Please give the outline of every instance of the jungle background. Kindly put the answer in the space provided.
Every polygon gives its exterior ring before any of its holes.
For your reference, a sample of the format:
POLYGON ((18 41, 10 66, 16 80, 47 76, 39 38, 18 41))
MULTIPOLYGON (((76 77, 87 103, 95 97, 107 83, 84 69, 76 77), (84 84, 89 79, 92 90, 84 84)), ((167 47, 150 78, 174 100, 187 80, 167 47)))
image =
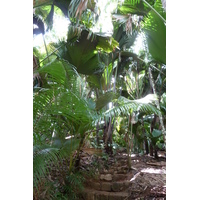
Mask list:
MULTIPOLYGON (((21 80, 23 80, 23 84, 19 84, 21 89, 17 90, 17 92, 14 99, 12 97, 12 101, 19 102, 18 98, 17 99, 19 90, 22 90, 21 87, 23 87, 26 82, 26 75, 24 78, 24 74, 23 72, 20 72, 20 76, 17 76, 16 86, 18 86, 17 82, 18 83, 20 83, 21 80)), ((25 151, 26 147, 27 144, 25 144, 26 142, 26 135, 23 139, 23 137, 20 137, 20 140, 21 140, 23 140, 23 142, 21 142, 25 145, 21 145, 21 143, 18 143, 18 148, 16 148, 16 152, 20 150, 20 153, 17 154, 19 155, 25 151)), ((13 159, 15 169, 17 169, 17 165, 21 162, 22 163, 24 163, 24 157, 17 156, 19 157, 13 159), (14 161, 16 159, 15 163, 14 161)), ((17 121, 16 125, 15 126, 15 130, 16 130, 18 126, 20 131, 23 129, 22 123, 23 125, 23 119, 21 122, 17 121)), ((21 113, 22 108, 25 106, 25 102, 24 100, 21 104, 19 103, 20 107, 14 106, 17 107, 17 113, 21 113)), ((16 63, 12 66, 16 66, 16 67, 13 71, 14 76, 15 75, 19 73, 20 69, 19 67, 21 65, 21 61, 19 66, 17 66, 16 65, 16 63), (18 73, 14 73, 15 71, 15 69, 18 73)), ((17 130, 17 134, 13 138, 8 140, 10 145, 12 143, 11 140, 15 141, 19 141, 15 139, 19 138, 19 133, 20 134, 17 130)), ((185 86, 183 91, 193 91, 194 89, 188 86, 186 88, 185 86)), ((193 128, 193 126, 189 129, 185 123, 184 125, 185 129, 189 131, 187 132, 192 132, 193 128)), ((178 170, 179 168, 175 165, 173 165, 173 169, 178 175, 178 170)), ((14 59, 16 60, 20 59, 21 60, 24 62, 24 57, 26 57, 25 53, 23 56, 19 56, 18 59, 14 59)), ((186 94, 183 92, 182 91, 180 86, 180 89, 177 91, 176 92, 181 95, 186 94)), ((178 162, 179 161, 181 160, 181 156, 178 151, 178 153, 176 158, 178 162)), ((13 118, 13 121, 17 119, 17 118, 18 117, 13 117, 14 115, 12 115, 9 117, 9 121, 13 118)), ((171 132, 185 132, 180 130, 182 129, 180 128, 176 131, 176 129, 175 129, 172 131, 171 132)), ((177 141, 180 141, 180 138, 177 138, 177 140, 174 139, 174 142, 181 147, 181 144, 177 144, 177 141)), ((177 105, 177 99, 175 98, 173 98, 173 103, 177 105)), ((6 59, 7 57, 3 58, 12 63, 13 62, 12 59, 6 59)), ((196 98, 193 97, 192 99, 194 103, 197 102, 196 98)), ((187 122, 191 120, 190 118, 188 119, 183 118, 186 119, 182 121, 186 122, 185 121, 187 122)), ((193 122, 192 124, 196 122, 196 119, 192 118, 193 122)), ((9 125, 5 124, 7 125, 7 129, 12 127, 9 125)), ((186 155, 187 155, 188 150, 185 150, 187 151, 183 154, 186 155)), ((185 61, 189 64, 192 65, 192 62, 189 62, 185 61)), ((193 144, 197 144, 195 142, 197 141, 193 140, 193 144)), ((198 165, 195 163, 194 167, 196 168, 198 165)), ((20 42, 19 44, 24 40, 22 38, 20 42)), ((181 118, 180 114, 179 113, 178 118, 181 118)), ((176 138, 175 133, 173 135, 174 138, 176 138)), ((26 114, 22 117, 26 118, 26 114)), ((8 98, 7 100, 6 98, 7 103, 9 102, 8 98)), ((185 165, 189 164, 186 161, 185 165)), ((176 73, 173 73, 174 77, 176 73)), ((193 74, 191 75, 195 77, 195 75, 193 74)), ((9 115, 5 115, 6 118, 7 117, 9 115)), ((173 69, 175 72, 175 67, 173 69)), ((22 174, 23 174, 23 172, 19 173, 22 174)), ((20 45, 16 45, 16 46, 20 46, 20 45)), ((177 63, 180 64, 180 63, 181 62, 177 63)), ((173 96, 176 97, 176 95, 173 96)), ((27 50, 22 50, 25 51, 27 50)), ((186 54, 181 54, 184 55, 186 54)), ((172 61, 175 62, 177 61, 172 61)), ((178 84, 180 85, 179 82, 178 84)), ((20 101, 21 103, 21 98, 20 101)), ((177 106, 176 108, 178 109, 177 106)), ((188 109, 191 110, 193 109, 188 109)), ((15 132, 16 132, 16 131, 12 131, 15 132)), ((27 142, 28 144, 28 139, 27 142)), ((9 148, 4 148, 7 149, 9 148)), ((177 26, 179 26, 178 24, 177 26)), ((175 32, 174 34, 176 34, 175 32)), ((12 36, 11 38, 13 38, 12 36)), ((8 74, 10 74, 9 72, 8 74)), ((15 80, 14 78, 13 80, 15 80)), ((16 92, 15 90, 14 92, 16 92)), ((24 93, 26 93, 25 91, 24 93)), ((194 92, 193 94, 195 94, 194 92)), ((169 128, 168 130, 170 130, 169 128)), ((24 182, 23 184, 25 184, 24 182)), ((180 23, 181 25, 181 22, 180 23)), ((180 62, 180 59, 179 60, 180 62)), ((27 82, 28 84, 28 81, 27 82)), ((12 90, 13 92, 13 89, 12 90)), ((25 98, 24 99, 25 101, 25 98)), ((184 103, 184 100, 183 101, 184 103)), ((10 104, 11 106, 11 103, 10 104)), ((190 111, 189 112, 190 114, 190 111)), ((173 142, 172 143, 173 145, 173 142)), ((21 169, 21 166, 20 167, 21 169)), ((18 180, 19 182, 19 179, 18 180)), ((190 194, 191 196, 191 193, 190 194)))

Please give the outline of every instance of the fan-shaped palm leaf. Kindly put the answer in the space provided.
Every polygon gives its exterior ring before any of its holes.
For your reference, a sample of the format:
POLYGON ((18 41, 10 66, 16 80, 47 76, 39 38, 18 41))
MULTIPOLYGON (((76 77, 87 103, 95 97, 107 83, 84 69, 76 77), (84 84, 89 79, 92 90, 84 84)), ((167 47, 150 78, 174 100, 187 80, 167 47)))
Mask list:
MULTIPOLYGON (((166 26, 161 18, 153 11, 153 10, 149 12, 147 18, 146 16, 142 25, 144 31, 147 37, 147 40, 149 52, 155 60, 161 63, 166 64, 166 26)), ((162 7, 162 2, 161 4, 160 0, 157 0, 156 4, 155 5, 155 9, 164 19, 166 18, 166 14, 162 7)))
MULTIPOLYGON (((143 16, 147 14, 150 10, 150 8, 141 0, 125 0, 123 4, 118 6, 118 8, 117 13, 120 14, 132 14, 143 15, 143 16)), ((151 5, 154 4, 154 0, 150 0, 152 1, 148 1, 151 5)))
MULTIPOLYGON (((78 32, 75 34, 71 32, 69 32, 69 38, 73 39, 69 40, 68 41, 64 47, 59 49, 58 51, 58 55, 62 58, 69 61, 69 63, 70 63, 75 66, 78 72, 82 74, 89 75, 102 72, 103 71, 105 66, 103 62, 101 60, 98 54, 98 49, 103 49, 111 51, 119 44, 112 38, 110 38, 99 36, 95 36, 92 38, 88 39, 89 32, 85 30, 83 30, 80 37, 78 37, 78 32), (72 42, 70 41, 72 40, 74 41, 75 38, 76 42, 72 42), (71 34, 73 34, 73 36, 70 35, 71 34)), ((58 45, 54 45, 55 47, 60 46, 60 44, 58 45)))

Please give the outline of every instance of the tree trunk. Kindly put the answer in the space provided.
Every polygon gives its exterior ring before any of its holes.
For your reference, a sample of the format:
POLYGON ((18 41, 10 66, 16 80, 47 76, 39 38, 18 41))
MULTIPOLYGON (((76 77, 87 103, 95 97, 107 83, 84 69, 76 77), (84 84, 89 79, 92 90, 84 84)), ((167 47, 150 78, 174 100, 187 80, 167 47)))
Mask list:
POLYGON ((153 146, 151 142, 150 147, 150 156, 153 156, 153 146))
POLYGON ((157 153, 158 150, 156 146, 155 149, 155 157, 154 155, 155 159, 158 159, 158 151, 157 153))
POLYGON ((144 139, 145 145, 145 151, 148 156, 149 153, 149 148, 147 138, 144 139))
POLYGON ((109 154, 113 154, 112 147, 112 135, 114 122, 114 120, 112 125, 112 121, 111 117, 109 117, 109 121, 106 123, 105 121, 104 132, 103 139, 105 147, 105 151, 109 154))
MULTIPOLYGON (((156 116, 154 113, 154 117, 151 123, 150 129, 150 133, 152 137, 152 133, 154 129, 156 122, 156 116)), ((151 140, 150 149, 150 155, 153 156, 153 151, 154 145, 151 140)))
MULTIPOLYGON (((155 87, 155 85, 153 77, 150 66, 149 68, 149 77, 151 86, 154 94, 157 95, 155 87)), ((164 141, 165 141, 165 136, 166 132, 163 122, 163 118, 161 112, 159 115, 159 118, 162 129, 164 141)), ((155 102, 158 110, 160 110, 160 107, 159 100, 155 102)))
POLYGON ((100 144, 99 139, 99 123, 98 121, 96 128, 97 129, 96 132, 96 138, 97 146, 98 148, 100 144))

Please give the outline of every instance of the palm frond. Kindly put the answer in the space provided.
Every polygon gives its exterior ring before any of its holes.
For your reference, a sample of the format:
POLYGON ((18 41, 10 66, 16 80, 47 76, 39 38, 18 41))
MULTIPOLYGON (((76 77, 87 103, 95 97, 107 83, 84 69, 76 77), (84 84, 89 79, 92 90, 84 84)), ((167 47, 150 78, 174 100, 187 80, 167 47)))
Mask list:
MULTIPOLYGON (((141 0, 137 1, 139 0, 125 0, 123 4, 118 6, 118 8, 117 13, 120 14, 132 14, 143 15, 141 16, 147 15, 148 11, 149 13, 150 8, 141 0)), ((151 5, 155 2, 151 0, 150 3, 151 5)))
POLYGON ((38 183, 42 180, 40 179, 45 178, 49 170, 48 169, 48 163, 57 163, 58 159, 58 157, 59 149, 45 146, 41 146, 41 145, 39 146, 34 146, 33 151, 33 175, 34 173, 33 180, 33 185, 37 190, 38 183))
POLYGON ((38 185, 39 184, 41 180, 46 178, 50 172, 50 166, 54 165, 55 166, 59 168, 59 163, 62 162, 63 159, 69 158, 72 152, 78 148, 80 141, 81 140, 74 138, 72 138, 68 140, 59 148, 53 146, 45 145, 35 145, 33 148, 33 173, 34 175, 33 180, 33 184, 36 189, 37 189, 38 185))
MULTIPOLYGON (((45 6, 49 6, 53 4, 54 2, 54 5, 60 9, 65 16, 68 16, 68 11, 69 5, 71 0, 34 0, 33 3, 33 8, 35 8, 35 11, 38 12, 38 8, 39 9, 43 9, 45 6)), ((49 12, 45 14, 45 20, 47 16, 49 12)), ((41 11, 41 10, 39 11, 40 13, 41 11)))
MULTIPOLYGON (((94 118, 96 117, 96 111, 90 106, 90 102, 86 99, 87 95, 87 91, 85 89, 85 85, 84 81, 78 74, 74 68, 68 63, 62 60, 56 60, 38 70, 41 74, 45 74, 48 81, 48 87, 40 89, 37 93, 34 93, 33 106, 34 133, 45 137, 50 139, 53 131, 53 127, 57 129, 55 126, 59 126, 55 124, 65 127, 65 131, 61 131, 64 135, 69 130, 71 130, 74 125, 76 130, 81 126, 86 127, 84 126, 90 127, 94 118)), ((60 132, 59 127, 57 132, 60 132)), ((37 138, 37 136, 34 137, 37 138)))
POLYGON ((88 35, 90 35, 89 31, 85 30, 81 30, 80 37, 78 34, 79 34, 78 29, 76 33, 77 34, 72 33, 74 35, 70 36, 70 41, 68 41, 64 47, 59 49, 58 52, 58 56, 61 57, 66 60, 74 66, 76 67, 77 72, 86 75, 90 75, 99 73, 103 71, 105 66, 102 62, 99 55, 97 50, 99 49, 104 50, 107 52, 111 52, 112 51, 118 46, 118 42, 116 41, 111 37, 103 37, 98 35, 94 35, 88 39, 88 35), (71 40, 75 41, 72 44, 71 40))
MULTIPOLYGON (((151 10, 148 14, 148 16, 144 18, 144 20, 142 24, 142 27, 146 35, 148 45, 149 53, 152 55, 153 59, 161 63, 166 64, 166 26, 162 19, 153 11, 151 10)), ((157 0, 155 6, 156 11, 165 19, 166 19, 166 13, 163 8, 161 3, 160 0, 157 0)))
POLYGON ((103 113, 104 116, 119 116, 122 114, 126 115, 128 113, 133 112, 137 112, 139 111, 146 114, 152 114, 154 113, 158 115, 160 112, 153 104, 153 103, 156 99, 155 96, 153 96, 149 95, 153 98, 148 98, 148 97, 136 100, 130 100, 122 96, 118 98, 117 102, 116 103, 117 107, 116 105, 115 107, 110 109, 103 113))
POLYGON ((119 94, 117 94, 113 92, 106 92, 106 93, 102 95, 97 99, 96 104, 96 109, 99 110, 106 106, 108 103, 113 101, 119 97, 119 94))

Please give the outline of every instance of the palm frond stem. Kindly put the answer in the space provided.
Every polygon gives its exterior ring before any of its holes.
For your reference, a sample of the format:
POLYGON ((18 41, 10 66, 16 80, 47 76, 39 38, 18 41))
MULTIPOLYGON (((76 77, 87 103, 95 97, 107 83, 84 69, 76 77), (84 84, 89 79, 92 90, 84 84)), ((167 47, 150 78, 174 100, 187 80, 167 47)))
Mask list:
POLYGON ((48 62, 50 62, 47 48, 45 40, 44 34, 42 34, 43 38, 43 40, 46 52, 48 58, 48 62))
POLYGON ((149 3, 144 0, 142 1, 145 3, 157 14, 166 25, 166 20, 152 7, 149 3))
POLYGON ((165 76, 167 75, 165 74, 160 70, 152 64, 150 64, 150 68, 151 67, 155 69, 161 73, 165 76))
POLYGON ((44 59, 45 61, 48 57, 48 60, 50 56, 58 50, 65 45, 65 43, 63 44, 59 47, 57 48, 51 53, 41 61, 40 62, 39 64, 43 62, 44 62, 44 59))

